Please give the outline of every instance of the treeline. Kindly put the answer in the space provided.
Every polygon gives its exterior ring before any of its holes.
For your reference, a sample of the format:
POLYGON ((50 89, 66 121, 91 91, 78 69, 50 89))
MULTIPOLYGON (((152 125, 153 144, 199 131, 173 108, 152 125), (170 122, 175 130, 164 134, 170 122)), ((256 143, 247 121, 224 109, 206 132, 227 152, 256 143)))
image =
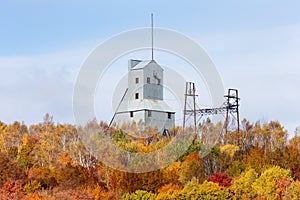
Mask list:
MULTIPOLYGON (((92 120, 84 127, 76 126, 69 124, 55 124, 51 116, 47 114, 42 123, 28 126, 19 122, 8 124, 0 123, 0 199, 300 199, 300 136, 296 136, 288 140, 288 133, 279 122, 273 121, 266 123, 257 122, 252 123, 244 119, 241 124, 241 132, 230 131, 226 134, 220 134, 221 124, 214 124, 207 120, 198 125, 197 134, 185 152, 169 165, 160 169, 145 173, 128 173, 111 168, 101 163, 100 155, 91 154, 91 145, 101 146, 103 137, 108 138, 118 147, 131 152, 144 153, 153 152, 171 143, 182 132, 181 127, 177 127, 170 131, 171 137, 165 137, 149 127, 141 128, 143 124, 125 124, 121 127, 108 127, 107 123, 92 120), (97 135, 89 145, 81 139, 95 131, 97 135), (151 141, 142 139, 137 138, 151 138, 151 141)), ((120 165, 128 165, 128 160, 120 160, 120 165)), ((106 154, 104 158, 109 159, 110 154, 106 154)), ((164 160, 170 159, 167 154, 164 160)), ((142 161, 133 163, 140 165, 142 161)), ((117 159, 112 156, 111 160, 117 159)))

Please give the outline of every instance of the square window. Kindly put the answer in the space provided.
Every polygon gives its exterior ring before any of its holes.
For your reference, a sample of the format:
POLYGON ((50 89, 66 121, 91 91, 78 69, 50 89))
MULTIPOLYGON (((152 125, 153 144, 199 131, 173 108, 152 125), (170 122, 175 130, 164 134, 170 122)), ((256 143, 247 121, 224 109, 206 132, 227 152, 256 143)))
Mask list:
POLYGON ((136 84, 140 83, 139 82, 139 78, 136 78, 135 81, 136 84))
POLYGON ((170 118, 172 117, 170 112, 168 112, 167 115, 168 115, 168 119, 172 119, 170 118))
POLYGON ((139 93, 135 93, 135 99, 139 99, 139 93))
POLYGON ((148 110, 148 117, 152 117, 152 111, 150 110, 148 110))
POLYGON ((130 117, 133 117, 133 111, 130 111, 130 117))
POLYGON ((147 84, 150 84, 150 77, 147 77, 147 84))

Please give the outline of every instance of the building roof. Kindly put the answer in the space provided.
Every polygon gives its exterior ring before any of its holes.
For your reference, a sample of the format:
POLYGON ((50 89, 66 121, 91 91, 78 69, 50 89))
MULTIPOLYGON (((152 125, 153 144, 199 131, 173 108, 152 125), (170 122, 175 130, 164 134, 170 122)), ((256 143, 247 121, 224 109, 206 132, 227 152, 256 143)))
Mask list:
POLYGON ((145 61, 141 61, 133 67, 130 69, 140 69, 145 67, 152 61, 148 60, 143 60, 145 61))
POLYGON ((158 65, 154 60, 143 60, 145 61, 141 61, 133 67, 130 69, 134 69, 133 70, 145 68, 147 66, 152 62, 153 62, 158 65))

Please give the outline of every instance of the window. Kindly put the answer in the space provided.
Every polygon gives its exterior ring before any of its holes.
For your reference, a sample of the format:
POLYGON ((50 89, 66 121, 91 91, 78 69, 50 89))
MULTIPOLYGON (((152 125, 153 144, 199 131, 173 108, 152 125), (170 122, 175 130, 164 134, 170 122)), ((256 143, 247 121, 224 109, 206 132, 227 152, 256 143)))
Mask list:
POLYGON ((135 99, 139 99, 139 93, 135 93, 135 99))
POLYGON ((133 117, 133 111, 130 111, 130 117, 133 117))
POLYGON ((156 84, 160 85, 160 79, 158 79, 158 83, 156 84))
POLYGON ((150 110, 148 110, 148 117, 152 117, 152 111, 150 110))
POLYGON ((147 77, 147 84, 150 84, 150 77, 147 77))
POLYGON ((139 82, 139 78, 136 78, 135 81, 136 84, 140 83, 139 82))
POLYGON ((166 114, 168 115, 168 119, 171 119, 171 113, 169 112, 166 114))

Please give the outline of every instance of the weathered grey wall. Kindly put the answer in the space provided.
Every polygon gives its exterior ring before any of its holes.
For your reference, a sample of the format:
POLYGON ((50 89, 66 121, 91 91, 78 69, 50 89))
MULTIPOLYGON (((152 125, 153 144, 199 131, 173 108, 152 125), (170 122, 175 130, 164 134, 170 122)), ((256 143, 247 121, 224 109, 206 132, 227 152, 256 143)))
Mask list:
POLYGON ((152 62, 144 68, 144 93, 143 97, 144 99, 148 99, 163 100, 163 70, 159 65, 154 62, 152 62), (158 85, 158 81, 154 76, 155 73, 156 75, 156 77, 160 79, 160 85, 158 85), (147 84, 147 77, 150 77, 150 84, 147 84))
POLYGON ((115 116, 113 122, 120 124, 133 121, 138 122, 141 120, 152 127, 157 127, 159 132, 161 132, 165 129, 169 129, 175 125, 175 114, 163 100, 163 69, 154 61, 147 61, 129 60, 128 67, 128 91, 115 116), (152 115, 148 118, 148 110, 152 110, 152 115), (139 92, 139 99, 135 99, 135 94, 139 92), (168 115, 169 111, 171 114, 171 119, 168 119, 168 115), (147 77, 150 77, 150 83, 147 83, 147 77), (130 117, 130 111, 133 111, 133 117, 130 117), (136 83, 136 78, 139 78, 139 83, 136 83), (160 79, 160 83, 158 83, 158 79, 160 79))

